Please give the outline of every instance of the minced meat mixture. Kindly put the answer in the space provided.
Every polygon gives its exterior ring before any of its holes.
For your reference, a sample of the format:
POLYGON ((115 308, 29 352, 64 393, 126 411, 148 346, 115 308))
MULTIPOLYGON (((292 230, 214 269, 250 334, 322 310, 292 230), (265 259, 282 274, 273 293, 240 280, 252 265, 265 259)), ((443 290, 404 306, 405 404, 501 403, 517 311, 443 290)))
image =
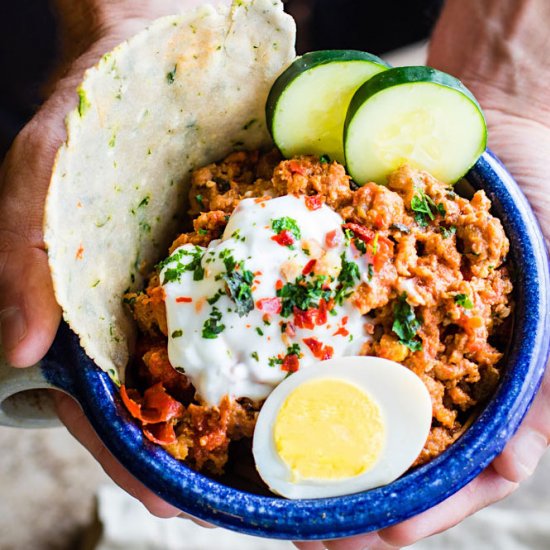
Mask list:
MULTIPOLYGON (((382 357, 404 364, 421 378, 430 392, 433 405, 433 423, 430 436, 416 464, 421 464, 440 454, 462 433, 476 405, 485 401, 498 384, 501 352, 493 343, 505 340, 506 326, 502 323, 510 316, 512 284, 505 260, 510 246, 499 220, 490 214, 491 203, 483 191, 477 191, 469 201, 425 172, 404 165, 389 176, 387 187, 371 183, 358 188, 338 163, 310 156, 282 161, 278 153, 235 152, 222 161, 194 171, 189 201, 194 230, 180 234, 170 250, 188 243, 206 247, 213 240, 221 237, 229 217, 241 199, 261 196, 314 195, 338 212, 355 234, 367 231, 374 236, 372 280, 359 286, 352 299, 357 308, 368 317, 367 330, 374 338, 363 345, 362 354, 382 357)), ((209 408, 195 401, 194 390, 187 378, 170 367, 167 350, 167 329, 163 289, 154 273, 145 292, 125 296, 142 331, 132 381, 136 389, 124 389, 123 396, 132 414, 142 421, 145 435, 194 468, 222 474, 231 441, 252 436, 260 402, 223 400, 219 408, 209 408)))

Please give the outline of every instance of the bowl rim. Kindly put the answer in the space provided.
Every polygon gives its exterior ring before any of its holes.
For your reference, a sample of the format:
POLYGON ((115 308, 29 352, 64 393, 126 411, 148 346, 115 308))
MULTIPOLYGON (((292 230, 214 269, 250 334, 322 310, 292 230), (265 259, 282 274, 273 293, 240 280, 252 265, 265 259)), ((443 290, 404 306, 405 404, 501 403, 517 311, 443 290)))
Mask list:
POLYGON ((473 479, 499 454, 521 423, 541 383, 550 347, 550 280, 548 254, 543 236, 535 216, 520 188, 496 156, 487 150, 466 177, 475 189, 483 188, 493 203, 493 209, 504 225, 511 244, 511 257, 517 266, 516 281, 517 310, 507 366, 495 395, 465 433, 440 456, 388 485, 358 494, 313 500, 287 500, 273 496, 260 496, 229 487, 195 472, 146 439, 123 406, 116 387, 105 372, 99 370, 80 347, 78 338, 63 322, 53 346, 42 364, 44 374, 51 383, 65 390, 76 398, 99 436, 116 458, 138 479, 159 496, 185 513, 215 525, 251 535, 286 540, 326 540, 358 535, 395 524, 420 513, 446 499, 473 479), (62 366, 77 364, 79 369, 62 366))

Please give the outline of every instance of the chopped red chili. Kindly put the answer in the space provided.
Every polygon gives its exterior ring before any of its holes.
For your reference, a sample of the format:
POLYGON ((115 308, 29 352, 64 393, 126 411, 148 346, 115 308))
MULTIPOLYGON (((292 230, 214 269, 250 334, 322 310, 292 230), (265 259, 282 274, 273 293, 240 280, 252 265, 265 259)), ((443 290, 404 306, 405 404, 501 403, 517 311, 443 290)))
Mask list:
POLYGON ((180 297, 176 298, 176 303, 190 303, 193 301, 191 297, 180 297))
POLYGON ((315 357, 320 360, 326 360, 331 359, 334 353, 333 347, 327 345, 323 345, 320 341, 315 338, 307 338, 302 340, 309 348, 315 357))
POLYGON ((272 240, 278 243, 279 245, 284 246, 290 246, 294 244, 295 240, 293 234, 288 230, 284 230, 279 233, 279 234, 272 237, 272 240))

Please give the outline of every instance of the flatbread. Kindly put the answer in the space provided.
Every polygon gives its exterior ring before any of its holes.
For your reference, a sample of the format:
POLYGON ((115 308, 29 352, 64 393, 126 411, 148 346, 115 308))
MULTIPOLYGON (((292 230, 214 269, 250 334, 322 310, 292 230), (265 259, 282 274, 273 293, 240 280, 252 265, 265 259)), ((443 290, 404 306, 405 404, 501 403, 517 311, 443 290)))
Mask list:
POLYGON ((79 91, 79 106, 67 119, 67 142, 60 148, 54 168, 45 213, 45 237, 57 300, 63 309, 65 320, 80 337, 81 345, 98 366, 121 380, 135 334, 135 325, 122 302, 124 292, 142 287, 146 272, 164 255, 186 216, 186 200, 191 170, 219 159, 237 148, 253 149, 270 144, 263 108, 272 83, 294 58, 295 23, 284 11, 281 0, 236 0, 231 8, 204 6, 183 15, 163 18, 107 55, 87 73, 79 91))

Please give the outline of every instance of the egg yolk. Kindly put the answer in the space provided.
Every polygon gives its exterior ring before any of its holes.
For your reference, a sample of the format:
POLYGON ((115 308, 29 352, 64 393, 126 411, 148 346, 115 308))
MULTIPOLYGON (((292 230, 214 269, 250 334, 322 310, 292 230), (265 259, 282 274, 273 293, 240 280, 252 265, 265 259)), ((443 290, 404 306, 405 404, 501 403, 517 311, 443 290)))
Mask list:
POLYGON ((290 470, 293 480, 336 480, 354 477, 366 472, 374 466, 382 452, 385 442, 385 428, 379 406, 371 397, 360 388, 349 382, 335 379, 321 379, 304 383, 289 394, 278 413, 274 426, 274 438, 276 450, 282 460, 290 470))

